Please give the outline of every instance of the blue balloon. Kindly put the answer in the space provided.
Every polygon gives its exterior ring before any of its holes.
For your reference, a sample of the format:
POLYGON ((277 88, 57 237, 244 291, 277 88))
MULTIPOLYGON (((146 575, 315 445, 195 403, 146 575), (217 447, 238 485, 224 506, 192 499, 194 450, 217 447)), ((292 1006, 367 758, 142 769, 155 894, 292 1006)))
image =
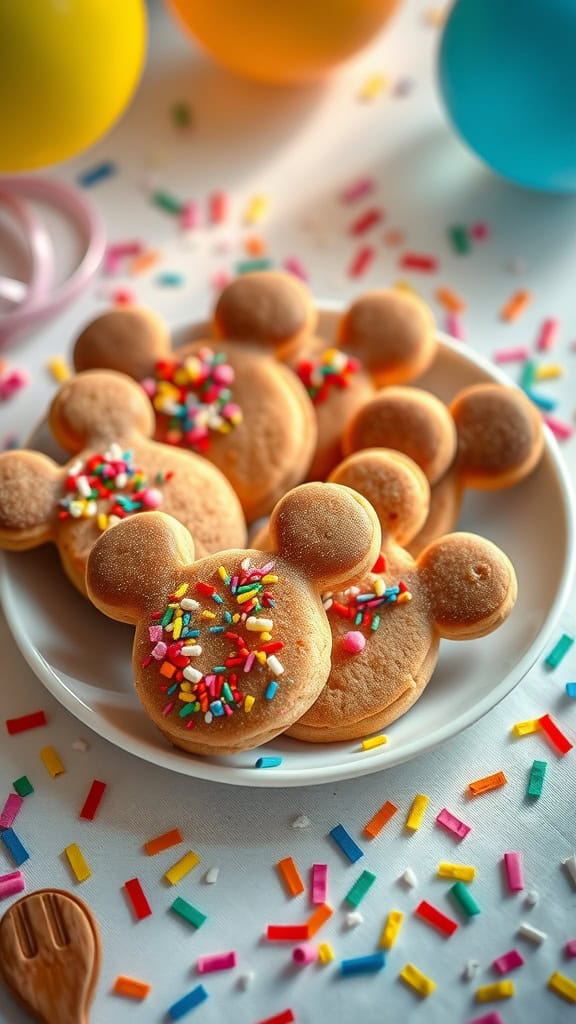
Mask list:
POLYGON ((439 59, 439 80, 444 102, 455 128, 469 146, 498 174, 529 188, 558 193, 576 193, 576 0, 457 0, 448 18, 441 41, 439 59))

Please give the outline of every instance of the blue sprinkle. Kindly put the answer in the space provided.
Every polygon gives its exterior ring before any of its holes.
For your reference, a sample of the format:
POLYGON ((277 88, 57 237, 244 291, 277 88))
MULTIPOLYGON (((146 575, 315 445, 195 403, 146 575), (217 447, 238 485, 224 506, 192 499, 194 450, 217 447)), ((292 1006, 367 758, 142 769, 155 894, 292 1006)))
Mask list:
POLYGON ((550 412, 555 410, 559 403, 554 399, 536 393, 531 390, 526 390, 527 396, 533 403, 544 411, 550 412))
POLYGON ((576 698, 576 682, 569 682, 565 684, 566 692, 567 696, 572 698, 576 698))
POLYGON ((8 828, 3 831, 0 837, 10 855, 17 867, 21 866, 25 861, 29 859, 29 854, 12 828, 8 828))
POLYGON ((229 624, 232 623, 232 615, 229 611, 225 611, 224 614, 225 621, 229 624))
POLYGON ((215 602, 219 604, 223 604, 224 600, 221 595, 217 594, 212 594, 212 598, 215 602))
POLYGON ((340 970, 342 976, 347 976, 356 974, 377 972, 385 966, 386 962, 385 956, 383 952, 378 952, 373 954, 341 961, 340 970))
POLYGON ((111 161, 106 161, 95 166, 91 169, 78 176, 78 183, 84 187, 90 187, 95 184, 112 176, 117 172, 117 165, 111 161))
POLYGON ((367 602, 375 598, 375 595, 372 593, 365 594, 361 594, 356 596, 355 601, 358 603, 362 603, 367 602))
POLYGON ((208 994, 203 985, 200 984, 168 1009, 168 1017, 173 1021, 179 1020, 186 1014, 198 1006, 208 998, 208 994))
POLYGON ((225 666, 216 666, 212 668, 212 674, 217 675, 221 675, 226 674, 227 670, 225 666))
POLYGON ((176 683, 169 687, 170 688, 166 691, 167 695, 167 696, 171 696, 178 690, 180 685, 179 683, 176 683))
POLYGON ((209 632, 212 634, 219 634, 224 632, 226 627, 222 626, 213 626, 209 628, 209 632))
POLYGON ((210 709, 215 717, 220 717, 225 714, 222 702, 219 699, 210 703, 210 709))
POLYGON ((200 636, 200 630, 196 629, 182 631, 181 636, 182 639, 196 638, 200 636))
POLYGON ((270 700, 274 698, 278 689, 278 681, 271 681, 268 685, 265 692, 265 699, 270 700))
POLYGON ((360 848, 352 838, 343 825, 339 824, 329 832, 330 836, 338 846, 343 854, 353 863, 359 860, 364 854, 360 848))
POLYGON ((271 768, 276 767, 282 764, 282 758, 278 756, 265 756, 257 759, 255 766, 257 769, 264 768, 271 768))
POLYGON ((182 286, 185 282, 185 278, 183 274, 171 271, 167 271, 159 274, 156 276, 155 283, 160 286, 167 287, 177 287, 182 286))

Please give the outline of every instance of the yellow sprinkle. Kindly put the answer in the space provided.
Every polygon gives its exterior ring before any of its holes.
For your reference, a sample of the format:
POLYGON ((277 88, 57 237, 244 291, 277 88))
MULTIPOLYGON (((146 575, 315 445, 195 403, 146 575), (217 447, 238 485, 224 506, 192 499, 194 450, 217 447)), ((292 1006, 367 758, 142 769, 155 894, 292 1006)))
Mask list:
POLYGON ((462 865, 445 862, 441 862, 438 866, 438 877, 443 878, 455 879, 467 882, 471 881, 475 878, 476 870, 474 866, 462 865))
POLYGON ((399 977, 421 997, 426 997, 432 993, 437 987, 437 983, 425 975, 412 964, 407 963, 401 971, 399 977))
POLYGON ((108 516, 103 513, 99 513, 97 517, 97 524, 99 529, 103 532, 108 528, 108 516))
POLYGON ((246 712, 250 712, 255 702, 255 698, 251 695, 246 695, 244 702, 244 709, 246 712))
POLYGON ((537 368, 534 375, 536 380, 545 380, 558 378, 564 376, 564 370, 562 366, 558 364, 548 364, 546 365, 542 365, 537 368))
POLYGON ((185 682, 180 683, 181 690, 184 692, 191 692, 192 690, 192 684, 189 682, 185 681, 185 682))
POLYGON ((279 581, 279 577, 274 574, 268 574, 262 577, 262 583, 276 583, 279 581))
POLYGON ((40 756, 47 770, 51 776, 53 778, 60 774, 64 773, 65 769, 55 749, 51 746, 46 746, 40 750, 40 756))
POLYGON ((373 587, 374 591, 377 596, 382 596, 385 591, 385 583, 382 577, 377 577, 374 582, 373 587))
POLYGON ((408 603, 412 601, 412 595, 409 591, 405 591, 398 595, 396 603, 399 604, 408 603))
POLYGON ((404 279, 398 279, 395 283, 393 287, 398 290, 405 291, 414 295, 418 295, 417 291, 409 282, 404 279))
POLYGON ((72 374, 70 368, 62 356, 55 356, 48 361, 47 368, 58 383, 62 383, 70 379, 72 374))
POLYGON ((272 636, 268 631, 260 633, 259 638, 261 642, 268 642, 272 640, 272 636))
POLYGON ((541 727, 540 723, 538 719, 515 723, 512 728, 513 734, 520 737, 531 734, 535 732, 540 731, 541 727))
POLYGON ((376 98, 386 87, 388 83, 387 77, 382 74, 371 74, 366 80, 360 90, 358 98, 363 101, 370 101, 376 98))
POLYGON ((488 985, 482 986, 476 990, 476 1002, 487 1002, 511 997, 515 994, 514 983, 508 979, 488 985))
POLYGON ((576 1003, 576 983, 566 976, 559 972, 555 972, 550 978, 548 982, 548 988, 568 1001, 572 1003, 576 1003))
POLYGON ((189 872, 195 868, 200 861, 200 857, 192 851, 190 851, 167 871, 164 876, 170 884, 174 885, 181 881, 189 872))
POLYGON ((178 695, 178 700, 185 702, 193 702, 197 699, 195 695, 181 690, 178 695))
POLYGON ((77 844, 73 843, 65 848, 65 853, 73 873, 78 882, 82 882, 91 877, 91 872, 85 860, 82 852, 80 848, 77 844))
POLYGON ((258 594, 258 589, 253 589, 236 596, 237 604, 243 604, 250 600, 258 594))
POLYGON ((215 619, 216 617, 215 613, 212 612, 208 610, 203 610, 201 614, 201 617, 205 619, 215 619))
POLYGON ((224 566, 219 566, 218 571, 220 578, 224 581, 226 580, 228 575, 226 570, 224 566))
POLYGON ((240 613, 234 613, 232 619, 234 624, 238 623, 240 620, 240 613))
POLYGON ((175 617, 174 623, 173 634, 173 639, 175 640, 179 639, 181 634, 182 628, 182 615, 175 617))
POLYGON ((187 592, 189 587, 189 583, 184 583, 174 592, 174 596, 179 599, 183 597, 187 592))
POLYGON ((326 365, 330 365, 340 354, 339 350, 334 348, 326 349, 322 355, 322 362, 326 365))
POLYGON ((318 945, 318 958, 321 963, 325 964, 329 963, 334 960, 335 954, 333 949, 330 943, 325 942, 318 945))
POLYGON ((265 665, 267 661, 267 656, 265 652, 259 651, 257 652, 256 653, 256 659, 261 665, 265 665))
POLYGON ((420 827, 423 821, 425 813, 429 803, 429 797, 423 794, 417 794, 414 799, 407 818, 405 828, 411 831, 417 831, 420 827))
POLYGON ((379 947, 385 949, 390 949, 395 943, 402 925, 403 920, 405 915, 401 911, 392 910, 388 915, 379 942, 379 947))
POLYGON ((246 224, 254 224, 262 220, 266 214, 270 205, 269 200, 265 195, 255 195, 250 201, 244 215, 244 220, 246 224))
POLYGON ((382 734, 380 735, 368 738, 362 741, 361 746, 361 750, 369 750, 385 744, 387 741, 387 736, 382 734))

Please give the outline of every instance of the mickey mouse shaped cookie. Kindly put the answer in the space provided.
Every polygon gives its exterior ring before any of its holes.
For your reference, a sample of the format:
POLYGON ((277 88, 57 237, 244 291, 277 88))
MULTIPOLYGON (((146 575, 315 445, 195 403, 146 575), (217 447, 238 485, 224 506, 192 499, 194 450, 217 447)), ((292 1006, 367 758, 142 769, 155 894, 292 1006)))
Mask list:
POLYGON ((156 440, 188 449, 204 456, 224 473, 238 495, 248 522, 269 513, 279 497, 305 477, 317 443, 314 411, 303 385, 274 355, 289 351, 311 328, 316 318, 308 294, 296 278, 280 275, 283 285, 270 299, 247 287, 246 304, 236 309, 235 340, 226 335, 225 305, 216 311, 214 324, 222 329, 216 339, 191 341, 172 353, 168 331, 160 319, 148 310, 130 307, 112 310, 88 324, 75 343, 74 361, 77 371, 101 367, 119 370, 142 382, 156 413, 156 440))
POLYGON ((525 479, 537 465, 543 449, 543 436, 540 413, 519 389, 486 382, 462 390, 447 407, 432 394, 413 387, 391 387, 377 395, 353 416, 344 430, 343 446, 346 454, 372 447, 391 448, 407 454, 421 467, 432 487, 429 515, 422 529, 411 541, 410 550, 415 554, 434 538, 451 530, 457 523, 465 489, 496 490, 510 487, 525 479))
POLYGON ((302 288, 294 292, 290 275, 267 271, 239 277, 223 290, 214 314, 213 327, 218 336, 240 339, 254 336, 258 330, 261 341, 273 336, 277 310, 286 307, 290 295, 293 320, 309 324, 308 330, 291 337, 290 342, 276 349, 277 357, 286 359, 306 388, 315 408, 318 431, 316 451, 308 473, 308 479, 324 479, 342 457, 342 432, 344 424, 383 386, 412 380, 425 370, 434 358, 437 346, 432 312, 419 298, 401 290, 386 289, 365 293, 350 306, 339 321, 336 343, 331 345, 314 336, 312 319, 309 314, 311 299, 302 288), (246 319, 259 300, 259 320, 257 325, 246 319), (299 318, 296 313, 298 302, 301 306, 299 318))
POLYGON ((193 540, 186 528, 162 513, 134 517, 102 535, 89 556, 86 579, 89 598, 109 617, 136 625, 133 662, 136 690, 146 713, 173 745, 196 754, 225 754, 250 749, 273 738, 299 719, 320 693, 330 672, 331 632, 319 593, 329 588, 345 587, 365 574, 377 556, 382 534, 374 511, 365 499, 346 487, 330 484, 309 484, 293 489, 277 504, 270 519, 271 553, 252 550, 231 550, 195 561, 193 540))
POLYGON ((84 593, 84 576, 89 551, 103 530, 132 514, 162 508, 195 532, 200 555, 245 543, 246 527, 240 504, 230 485, 218 469, 197 456, 150 440, 155 425, 150 404, 140 387, 128 377, 111 371, 93 371, 80 374, 64 384, 53 400, 49 413, 49 424, 55 439, 75 457, 63 467, 37 451, 15 450, 0 454, 0 549, 26 550, 50 541, 57 545, 64 569, 75 586, 84 593))
POLYGON ((331 475, 331 481, 357 489, 371 502, 381 523, 383 539, 382 555, 376 567, 350 588, 333 588, 323 596, 332 634, 332 668, 326 685, 313 705, 289 731, 290 736, 310 742, 330 742, 363 737, 390 724, 414 704, 428 683, 437 661, 440 638, 467 640, 485 636, 502 624, 514 606, 517 590, 515 571, 505 554, 491 542, 469 533, 453 533, 431 543, 415 561, 402 547, 420 528, 427 513, 428 485, 425 476, 414 462, 398 451, 370 450, 347 457, 331 475))

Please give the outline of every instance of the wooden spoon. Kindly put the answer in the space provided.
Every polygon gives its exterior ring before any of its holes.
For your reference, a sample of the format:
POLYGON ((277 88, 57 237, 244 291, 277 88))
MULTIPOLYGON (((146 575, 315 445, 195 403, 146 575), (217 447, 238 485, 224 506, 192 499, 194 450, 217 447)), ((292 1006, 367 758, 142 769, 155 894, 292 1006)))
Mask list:
POLYGON ((89 908, 73 894, 57 890, 41 890, 27 895, 11 906, 0 921, 0 972, 7 986, 33 1016, 44 1024, 88 1024, 90 1006, 92 1002, 100 969, 101 949, 98 925, 89 908))

